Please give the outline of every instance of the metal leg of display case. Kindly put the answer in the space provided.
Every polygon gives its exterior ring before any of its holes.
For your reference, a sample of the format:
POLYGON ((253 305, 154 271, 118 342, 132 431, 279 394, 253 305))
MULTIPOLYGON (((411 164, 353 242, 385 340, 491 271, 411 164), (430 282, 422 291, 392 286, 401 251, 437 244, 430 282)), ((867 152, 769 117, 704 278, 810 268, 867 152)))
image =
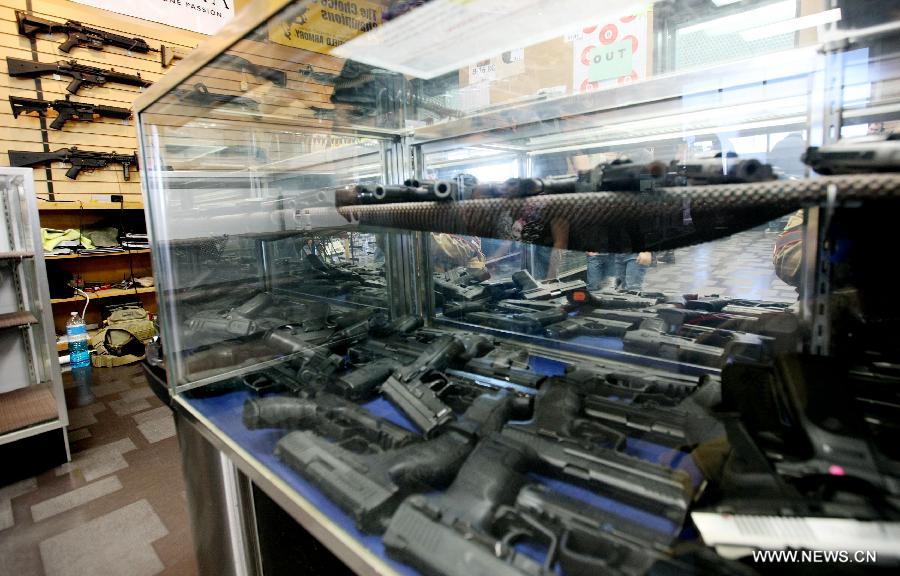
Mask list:
POLYGON ((182 457, 188 503, 197 560, 200 574, 206 576, 261 576, 257 535, 250 482, 225 455, 208 442, 196 428, 176 410, 175 417, 178 439, 182 457))

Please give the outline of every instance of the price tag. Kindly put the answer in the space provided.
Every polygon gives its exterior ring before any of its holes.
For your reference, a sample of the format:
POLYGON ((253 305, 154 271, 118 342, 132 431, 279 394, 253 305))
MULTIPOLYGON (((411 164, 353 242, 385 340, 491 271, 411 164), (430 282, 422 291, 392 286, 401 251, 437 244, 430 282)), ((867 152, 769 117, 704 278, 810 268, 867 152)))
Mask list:
POLYGON ((62 80, 62 77, 58 74, 54 73, 51 77, 55 80, 62 80))

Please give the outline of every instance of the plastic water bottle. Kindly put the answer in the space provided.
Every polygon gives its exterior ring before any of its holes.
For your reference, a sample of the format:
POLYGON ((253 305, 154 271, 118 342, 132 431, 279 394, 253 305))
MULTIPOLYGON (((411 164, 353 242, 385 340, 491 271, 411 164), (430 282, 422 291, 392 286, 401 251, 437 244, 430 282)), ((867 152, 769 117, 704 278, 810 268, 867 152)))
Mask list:
POLYGON ((78 313, 73 311, 69 320, 66 325, 70 363, 71 368, 82 368, 90 365, 89 337, 83 320, 78 313))

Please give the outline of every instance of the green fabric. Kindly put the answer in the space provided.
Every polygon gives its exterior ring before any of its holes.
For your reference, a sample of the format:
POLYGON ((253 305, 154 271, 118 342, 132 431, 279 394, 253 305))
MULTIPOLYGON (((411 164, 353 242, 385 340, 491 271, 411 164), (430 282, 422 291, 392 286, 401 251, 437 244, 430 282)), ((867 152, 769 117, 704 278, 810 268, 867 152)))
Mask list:
POLYGON ((41 228, 41 237, 42 245, 45 251, 51 251, 57 247, 61 242, 65 241, 80 240, 81 245, 88 249, 96 248, 90 239, 80 234, 79 230, 73 229, 62 230, 45 228, 41 228))
POLYGON ((114 227, 102 227, 100 228, 87 229, 83 230, 83 235, 89 239, 96 247, 114 247, 119 245, 118 238, 118 230, 114 227))

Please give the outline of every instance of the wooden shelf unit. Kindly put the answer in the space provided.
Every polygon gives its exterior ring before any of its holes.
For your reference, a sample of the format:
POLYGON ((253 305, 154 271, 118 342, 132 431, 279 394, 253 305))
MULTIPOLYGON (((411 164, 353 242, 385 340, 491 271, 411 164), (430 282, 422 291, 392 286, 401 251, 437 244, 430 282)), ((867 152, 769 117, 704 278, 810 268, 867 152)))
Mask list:
POLYGON ((44 260, 67 260, 85 258, 112 257, 142 254, 149 254, 151 249, 133 249, 119 252, 100 253, 90 254, 76 254, 54 255, 45 255, 44 260))
MULTIPOLYGON (((138 294, 146 294, 155 292, 156 287, 136 287, 127 289, 111 289, 88 293, 91 300, 133 295, 138 294)), ((83 296, 78 295, 70 298, 65 298, 51 299, 51 304, 85 301, 83 296)))

